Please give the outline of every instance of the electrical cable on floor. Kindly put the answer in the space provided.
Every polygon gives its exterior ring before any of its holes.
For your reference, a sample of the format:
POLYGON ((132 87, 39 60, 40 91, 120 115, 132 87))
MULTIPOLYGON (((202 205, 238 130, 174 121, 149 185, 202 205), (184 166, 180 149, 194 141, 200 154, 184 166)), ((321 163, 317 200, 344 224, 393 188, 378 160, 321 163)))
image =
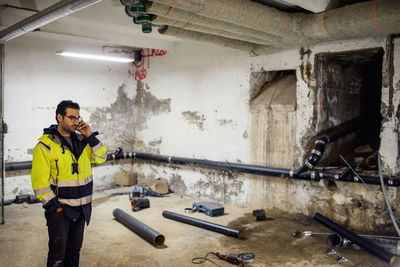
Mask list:
MULTIPOLYGON (((353 172, 362 182, 366 188, 369 192, 372 192, 372 190, 364 181, 358 174, 344 158, 342 155, 339 155, 340 157, 353 172)), ((390 212, 384 203, 382 202, 379 199, 377 200, 381 207, 383 208, 390 213, 390 212)), ((398 219, 397 218, 393 218, 398 222, 396 223, 400 223, 398 219)))
POLYGON ((205 256, 206 257, 196 257, 192 259, 192 263, 195 264, 201 264, 207 261, 209 261, 217 266, 222 267, 222 266, 216 263, 208 258, 209 255, 213 255, 217 257, 216 253, 212 252, 208 252, 205 256))
POLYGON ((382 190, 384 197, 386 203, 387 209, 389 213, 395 229, 398 235, 400 236, 400 231, 399 227, 397 223, 390 204, 388 198, 387 194, 386 187, 384 184, 384 183, 381 171, 381 162, 380 155, 378 152, 378 168, 380 181, 382 190))

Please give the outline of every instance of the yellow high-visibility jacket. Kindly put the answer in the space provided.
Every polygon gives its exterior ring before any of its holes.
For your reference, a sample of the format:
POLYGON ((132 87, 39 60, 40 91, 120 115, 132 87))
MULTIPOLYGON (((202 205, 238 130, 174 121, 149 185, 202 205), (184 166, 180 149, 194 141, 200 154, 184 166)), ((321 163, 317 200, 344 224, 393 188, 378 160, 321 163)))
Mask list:
POLYGON ((95 137, 98 133, 96 132, 87 138, 80 134, 76 133, 71 134, 72 145, 66 141, 57 130, 57 125, 53 125, 44 130, 44 135, 39 138, 39 142, 34 149, 31 174, 31 180, 33 189, 36 195, 42 202, 47 214, 53 212, 62 206, 66 216, 72 220, 77 220, 83 214, 88 225, 91 214, 91 204, 93 187, 93 183, 91 163, 99 164, 106 161, 106 154, 107 150, 103 143, 95 137))

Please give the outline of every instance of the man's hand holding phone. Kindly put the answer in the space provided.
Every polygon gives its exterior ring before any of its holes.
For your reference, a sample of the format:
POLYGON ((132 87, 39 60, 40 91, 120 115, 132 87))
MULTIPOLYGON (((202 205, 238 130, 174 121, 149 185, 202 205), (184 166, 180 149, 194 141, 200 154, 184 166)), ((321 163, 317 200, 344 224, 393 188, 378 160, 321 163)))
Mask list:
POLYGON ((80 118, 79 123, 77 129, 77 131, 84 135, 86 138, 90 136, 92 134, 90 126, 84 122, 82 118, 80 118))

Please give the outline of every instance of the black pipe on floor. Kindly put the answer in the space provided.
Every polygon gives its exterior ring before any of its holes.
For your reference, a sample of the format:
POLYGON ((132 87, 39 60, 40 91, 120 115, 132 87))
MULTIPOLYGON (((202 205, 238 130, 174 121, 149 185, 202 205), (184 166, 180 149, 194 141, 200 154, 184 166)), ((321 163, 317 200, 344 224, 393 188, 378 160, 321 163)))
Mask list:
POLYGON ((165 238, 164 236, 156 231, 145 224, 136 219, 130 215, 121 210, 122 209, 116 208, 118 209, 114 209, 113 214, 116 219, 130 229, 149 242, 156 246, 161 246, 164 244, 165 238))
MULTIPOLYGON (((373 176, 358 176, 353 174, 348 170, 341 174, 337 173, 322 172, 312 171, 308 171, 297 174, 293 170, 280 168, 275 168, 263 166, 214 161, 190 158, 176 157, 146 153, 134 152, 124 153, 119 149, 119 153, 107 154, 107 161, 123 159, 135 159, 153 162, 159 162, 167 164, 174 164, 207 168, 229 171, 234 171, 244 173, 275 177, 293 179, 320 181, 320 179, 325 179, 335 181, 351 182, 371 184, 380 185, 379 177, 373 176)), ((29 169, 31 168, 31 161, 24 162, 8 163, 6 165, 6 171, 29 169)), ((400 186, 400 177, 394 177, 392 178, 384 177, 384 183, 388 186, 392 186, 396 187, 400 186)))
POLYGON ((162 213, 163 217, 180 222, 212 231, 226 235, 234 237, 239 238, 239 239, 243 237, 243 233, 242 230, 238 230, 217 224, 194 218, 178 214, 173 212, 167 211, 163 211, 162 213))
POLYGON ((344 228, 320 214, 316 213, 313 218, 315 220, 338 234, 343 237, 349 240, 353 243, 363 248, 367 251, 376 256, 382 260, 390 264, 394 263, 396 257, 391 253, 387 251, 383 248, 373 243, 367 239, 356 234, 344 228))

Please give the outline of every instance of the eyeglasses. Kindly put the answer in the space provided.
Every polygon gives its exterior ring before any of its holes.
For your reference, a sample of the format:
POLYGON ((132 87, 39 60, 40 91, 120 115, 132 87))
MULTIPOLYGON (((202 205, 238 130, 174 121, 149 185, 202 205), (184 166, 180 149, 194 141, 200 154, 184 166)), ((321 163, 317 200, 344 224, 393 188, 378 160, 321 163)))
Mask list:
POLYGON ((64 117, 70 118, 69 119, 73 122, 74 122, 78 120, 79 121, 83 118, 79 116, 80 117, 71 116, 73 115, 69 116, 64 115, 64 117))

